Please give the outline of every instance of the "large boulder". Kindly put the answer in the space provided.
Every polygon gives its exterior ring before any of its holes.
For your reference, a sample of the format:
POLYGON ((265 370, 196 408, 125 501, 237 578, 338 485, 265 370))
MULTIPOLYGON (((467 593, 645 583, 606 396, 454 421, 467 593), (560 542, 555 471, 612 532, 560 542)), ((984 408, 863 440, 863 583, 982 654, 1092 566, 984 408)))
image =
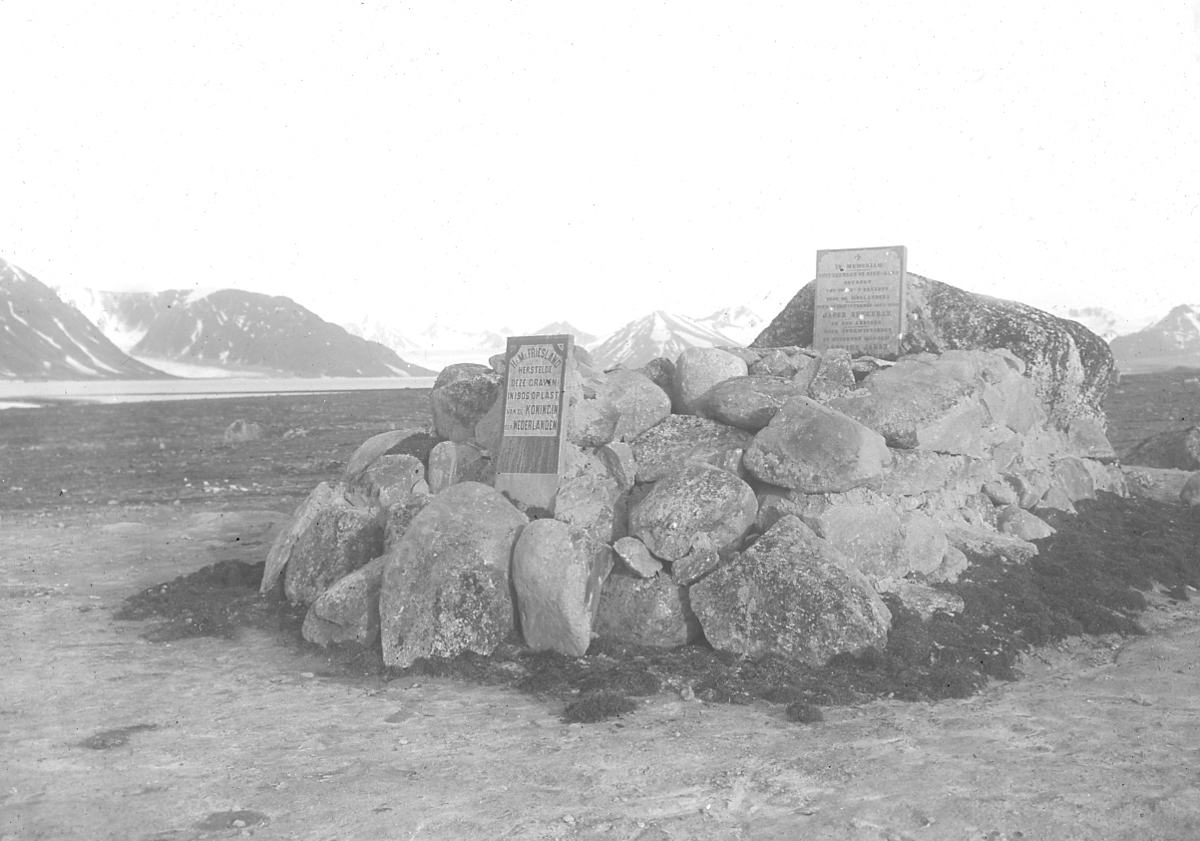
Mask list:
POLYGON ((985 385, 1007 380, 1007 367, 1000 358, 983 353, 969 354, 958 352, 937 356, 921 354, 901 358, 894 366, 881 369, 867 376, 861 388, 852 393, 829 401, 831 407, 883 435, 889 446, 904 449, 923 449, 937 452, 981 457, 986 453, 987 429, 993 421, 981 398, 985 385), (999 364, 987 365, 992 360, 999 364))
POLYGON ((1142 441, 1129 450, 1122 459, 1123 464, 1162 469, 1194 471, 1200 470, 1200 426, 1190 426, 1185 428, 1168 430, 1157 434, 1142 441))
POLYGON ((671 648, 686 644, 699 636, 699 627, 688 605, 688 588, 678 585, 665 575, 644 578, 615 571, 608 578, 602 591, 594 628, 596 636, 604 639, 644 646, 671 648))
POLYGON ((1185 482, 1180 492, 1179 499, 1180 503, 1189 507, 1200 506, 1200 471, 1191 475, 1185 482))
POLYGON ((297 508, 290 519, 276 536, 268 552, 263 576, 260 586, 260 592, 265 595, 273 590, 281 573, 285 568, 298 540, 310 530, 320 514, 332 505, 337 493, 332 486, 322 481, 297 508))
POLYGON ((598 543, 610 543, 626 535, 626 523, 617 507, 623 490, 618 480, 612 476, 607 466, 599 457, 591 456, 580 460, 575 470, 561 479, 553 501, 554 519, 574 526, 598 543))
POLYGON ((276 537, 268 553, 260 590, 264 595, 274 589, 281 573, 285 573, 285 595, 295 603, 311 604, 333 582, 382 554, 384 543, 384 518, 382 510, 355 506, 346 499, 343 486, 332 486, 322 481, 310 494, 276 537))
POLYGON ((385 508, 408 500, 415 494, 428 493, 428 486, 425 480, 425 468, 421 461, 412 455, 381 455, 369 464, 359 475, 352 487, 363 492, 372 504, 385 508))
MULTIPOLYGON (((900 343, 901 354, 924 352, 940 353, 952 349, 1008 349, 1026 364, 1026 375, 1032 380, 1052 423, 1065 429, 1073 418, 1089 418, 1104 426, 1102 403, 1114 379, 1114 361, 1107 344, 1081 324, 1054 316, 1024 304, 975 294, 910 272, 906 288, 907 310, 906 331, 900 343)), ((816 281, 805 285, 752 343, 752 347, 811 346, 813 338, 813 321, 816 281)))
POLYGON ((740 556, 689 588, 690 603, 709 643, 719 650, 750 656, 776 654, 821 666, 833 655, 845 652, 858 653, 868 648, 884 648, 892 616, 867 579, 853 568, 851 562, 794 516, 785 516, 740 556))
POLYGON ((453 441, 443 441, 434 446, 429 455, 429 467, 427 481, 430 493, 437 494, 458 483, 478 478, 480 463, 484 458, 482 450, 473 444, 453 441))
POLYGON ((529 523, 522 531, 513 550, 512 577, 520 619, 521 632, 528 647, 535 651, 552 650, 568 656, 582 656, 590 645, 592 625, 598 608, 601 588, 613 564, 611 548, 590 539, 580 530, 558 520, 540 519, 529 523))
POLYGON ((776 376, 746 376, 726 379, 712 387, 708 392, 705 409, 708 416, 724 424, 737 427, 753 433, 765 427, 782 406, 791 398, 805 393, 805 389, 787 378, 776 376))
POLYGON ((492 407, 500 395, 503 380, 488 366, 470 363, 451 364, 443 369, 436 380, 430 395, 432 415, 435 429, 439 437, 458 442, 465 442, 474 438, 476 425, 492 407))
POLYGON ((682 351, 675 364, 673 403, 675 411, 680 414, 704 415, 706 396, 712 387, 729 378, 748 375, 748 368, 745 360, 723 349, 694 347, 682 351))
POLYGON ((358 447, 347 462, 342 473, 341 481, 347 484, 351 484, 357 481, 370 465, 402 441, 414 434, 412 430, 395 430, 374 435, 358 447))
POLYGON ((796 384, 807 380, 807 395, 822 403, 844 395, 855 388, 856 381, 852 368, 851 355, 845 349, 832 348, 825 351, 821 356, 815 371, 806 371, 804 376, 796 384))
POLYGON ((882 474, 892 458, 882 436, 850 418, 809 398, 801 396, 791 399, 754 438, 743 458, 743 464, 755 477, 766 483, 810 493, 840 492, 864 485, 882 474))
POLYGON ((620 410, 611 398, 607 380, 607 375, 577 362, 566 385, 565 411, 567 440, 572 444, 584 448, 595 448, 614 440, 617 424, 620 419, 620 410))
POLYGON ((514 608, 510 591, 510 569, 513 547, 528 519, 494 489, 476 482, 463 482, 440 492, 411 522, 403 537, 389 555, 384 571, 380 599, 381 636, 385 664, 405 668, 421 657, 450 657, 467 650, 488 655, 514 628, 514 608))
POLYGON ((383 554, 385 513, 381 508, 353 505, 343 494, 334 492, 311 517, 306 511, 298 516, 307 522, 290 547, 284 571, 284 593, 293 604, 312 604, 331 584, 383 554))
POLYGON ((671 411, 671 400, 667 392, 646 375, 638 371, 623 369, 618 369, 607 374, 608 398, 616 408, 618 417, 613 433, 613 441, 626 442, 634 439, 669 416, 671 411))
POLYGON ((1192 473, 1186 470, 1146 467, 1135 465, 1123 465, 1121 469, 1128 495, 1133 497, 1169 503, 1176 503, 1180 501, 1184 486, 1190 480, 1192 473))
POLYGON ((334 643, 353 643, 367 648, 379 638, 379 593, 386 557, 380 557, 335 582, 311 605, 301 629, 304 639, 324 647, 334 643))
POLYGON ((757 500, 753 489, 735 475, 710 464, 692 464, 658 481, 651 492, 630 511, 630 531, 658 558, 670 561, 680 560, 691 551, 694 538, 701 534, 708 536, 719 549, 737 543, 753 523, 757 510, 757 500))
POLYGON ((656 481, 680 469, 690 462, 708 462, 719 459, 727 451, 747 447, 752 439, 751 433, 710 420, 686 415, 671 415, 630 442, 637 467, 637 481, 643 483, 656 481))

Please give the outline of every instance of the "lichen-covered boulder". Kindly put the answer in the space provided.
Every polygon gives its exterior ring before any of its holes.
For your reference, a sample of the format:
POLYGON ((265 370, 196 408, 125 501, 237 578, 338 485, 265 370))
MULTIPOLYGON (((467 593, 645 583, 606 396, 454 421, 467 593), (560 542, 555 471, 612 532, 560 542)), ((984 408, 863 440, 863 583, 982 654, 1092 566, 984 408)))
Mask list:
POLYGON ((649 361, 635 370, 648 378, 669 395, 673 393, 674 385, 675 362, 667 357, 659 357, 649 361))
POLYGON ((801 395, 790 400, 754 438, 743 457, 743 464, 755 477, 766 483, 811 493, 846 491, 865 484, 880 476, 892 458, 882 436, 847 416, 801 395))
POLYGON ((325 647, 333 643, 352 643, 365 647, 372 645, 379 636, 379 592, 386 558, 379 557, 332 584, 312 605, 306 615, 302 628, 302 636, 308 641, 325 647))
POLYGON ((380 594, 381 635, 384 661, 388 666, 407 667, 423 656, 450 657, 467 650, 488 655, 514 628, 514 608, 510 591, 510 570, 513 547, 528 519, 494 489, 473 481, 456 484, 436 496, 411 522, 402 539, 387 556, 380 594))
POLYGON ((415 433, 411 430, 394 430, 373 436, 358 447, 347 462, 343 470, 341 481, 349 485, 357 481, 368 467, 390 449, 415 433))
POLYGON ((599 457, 590 457, 581 461, 577 469, 561 479, 553 503, 554 519, 574 526, 583 532, 595 542, 611 544, 615 540, 625 536, 627 524, 619 514, 618 505, 623 489, 599 457))
POLYGON ((916 574, 926 577, 935 576, 941 565, 948 545, 943 525, 923 510, 910 510, 900 504, 900 500, 877 494, 864 495, 810 494, 767 489, 759 492, 760 506, 756 526, 766 530, 784 516, 794 515, 851 561, 855 568, 873 581, 916 574))
POLYGON ((552 650, 568 656, 582 656, 587 650, 603 584, 613 564, 611 548, 590 539, 580 530, 558 520, 540 519, 529 523, 522 531, 513 550, 512 577, 520 620, 520 628, 527 646, 535 651, 552 650))
POLYGON ((630 442, 637 467, 637 481, 643 483, 654 482, 692 462, 707 462, 730 450, 747 447, 753 438, 750 433, 707 419, 684 415, 671 415, 630 442))
POLYGON ((436 432, 440 437, 457 442, 465 442, 474 438, 476 426, 500 396, 503 380, 488 366, 470 363, 451 364, 443 369, 436 380, 430 395, 432 415, 436 432))
POLYGON ((607 374, 608 399, 617 410, 617 421, 612 433, 612 441, 627 442, 637 437, 669 416, 671 412, 671 399, 668 393, 642 372, 625 369, 618 369, 607 374))
POLYGON ((668 575, 658 575, 648 579, 615 571, 607 580, 601 593, 599 607, 594 626, 596 636, 604 639, 637 645, 666 648, 681 646, 699 637, 699 627, 688 605, 688 588, 676 585, 668 575))
POLYGON ((384 514, 381 508, 352 505, 343 494, 334 492, 296 536, 288 554, 284 571, 284 594, 294 604, 312 604, 330 585, 382 554, 384 542, 384 514))
POLYGON ((1179 501, 1183 488, 1192 475, 1189 471, 1166 468, 1155 468, 1124 464, 1121 468, 1128 496, 1169 503, 1175 503, 1179 501))
POLYGON ((613 543, 613 550, 623 562, 626 569, 635 576, 641 578, 653 578, 663 570, 663 563, 655 558, 641 541, 635 537, 627 536, 619 539, 613 543))
POLYGON ((1164 469, 1195 471, 1200 470, 1200 426, 1190 426, 1185 428, 1168 430, 1157 434, 1142 441, 1129 450, 1122 459, 1123 464, 1164 469))
POLYGON ((1035 544, 1011 534, 1002 534, 982 526, 964 524, 947 528, 946 535, 951 546, 968 556, 1003 558, 1016 563, 1025 563, 1039 553, 1035 544))
POLYGON ((444 441, 437 444, 430 452, 427 482, 430 493, 437 495, 454 484, 476 478, 477 474, 476 466, 484 457, 482 450, 471 443, 451 441, 444 441))
POLYGON ((689 588, 689 601, 708 641, 718 650, 752 656, 778 654, 814 665, 823 665, 830 657, 843 652, 854 653, 885 646, 892 616, 867 579, 842 555, 794 516, 786 516, 732 561, 689 588))
POLYGON ((819 363, 808 382, 807 393, 814 400, 824 403, 846 394, 855 388, 856 380, 852 369, 850 353, 844 349, 832 348, 825 351, 819 359, 819 363))
POLYGON ((691 550, 695 536, 704 534, 720 549, 736 543, 753 524, 757 510, 757 500, 753 489, 735 475, 709 464, 692 464, 658 481, 649 494, 630 511, 630 530, 657 558, 673 561, 684 557, 691 550))
POLYGON ((1026 541, 1031 541, 1048 537, 1054 533, 1055 529, 1035 515, 1016 505, 1006 507, 999 512, 997 523, 999 529, 1002 533, 1011 535, 1026 541))
POLYGON ((320 514, 333 505, 334 498, 339 495, 332 486, 322 481, 297 508, 288 522, 277 535, 268 553, 263 576, 260 586, 260 592, 264 594, 271 592, 275 587, 279 577, 285 568, 298 540, 310 530, 320 514))
MULTIPOLYGON (((762 351, 757 361, 748 365, 748 371, 751 376, 773 376, 791 379, 796 376, 798 372, 812 366, 815 373, 815 365, 820 355, 808 348, 788 347, 786 348, 772 348, 762 351)), ((806 387, 807 382, 800 387, 806 387)))
POLYGON ((1200 506, 1200 471, 1191 475, 1185 482, 1180 491, 1179 500, 1181 504, 1188 506, 1200 506))
POLYGON ((693 347, 682 352, 676 361, 675 366, 673 401, 674 409, 678 414, 703 415, 705 411, 705 398, 710 389, 717 384, 732 377, 746 376, 749 372, 745 360, 724 349, 693 347))
POLYGON ((721 423, 739 428, 754 433, 765 427, 781 407, 791 398, 805 393, 804 389, 787 378, 775 376, 747 376, 728 378, 709 389, 704 410, 709 417, 721 423))
POLYGON ((620 410, 613 400, 608 386, 607 375, 577 361, 566 384, 565 410, 566 439, 573 445, 584 448, 595 448, 614 440, 617 423, 620 419, 620 410))
MULTIPOLYGON (((1065 429, 1073 418, 1088 417, 1105 427, 1102 404, 1114 378, 1114 360, 1106 342, 1077 322, 1059 318, 1024 304, 974 294, 910 272, 906 288, 907 309, 906 330, 901 342, 901 354, 924 352, 940 353, 949 349, 1007 349, 1026 364, 1026 375, 1032 380, 1053 424, 1065 429)), ((816 281, 805 285, 752 343, 752 347, 811 346, 813 336, 813 319, 816 281)))
POLYGON ((1094 499, 1096 495, 1095 483, 1086 465, 1082 459, 1074 456, 1069 456, 1058 460, 1054 466, 1054 480, 1072 502, 1088 499, 1094 499))
POLYGON ((828 401, 831 407, 881 434, 891 447, 907 449, 918 448, 937 452, 982 457, 985 453, 985 429, 993 423, 980 398, 985 381, 948 354, 942 357, 922 354, 902 358, 893 366, 871 373, 856 392, 828 401))
POLYGON ((628 490, 636 483, 637 467, 631 446, 624 442, 611 442, 597 449, 595 454, 604 466, 610 476, 621 490, 628 490))
POLYGON ((412 521, 429 503, 433 498, 427 494, 416 494, 406 500, 393 504, 386 509, 384 524, 384 554, 391 552, 403 537, 412 521))
POLYGON ((428 487, 425 481, 425 468, 421 461, 414 456, 404 454, 400 455, 381 455, 371 462, 359 475, 351 487, 364 492, 372 504, 385 508, 404 501, 428 487))

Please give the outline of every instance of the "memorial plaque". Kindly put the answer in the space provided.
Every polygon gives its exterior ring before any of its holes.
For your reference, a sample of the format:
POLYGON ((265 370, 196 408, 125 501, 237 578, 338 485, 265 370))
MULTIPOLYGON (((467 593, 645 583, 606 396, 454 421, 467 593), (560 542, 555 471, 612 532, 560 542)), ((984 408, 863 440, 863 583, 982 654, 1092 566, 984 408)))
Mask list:
POLYGON ((573 335, 555 335, 510 337, 507 341, 502 437, 496 464, 495 488, 528 505, 550 508, 557 490, 564 459, 566 391, 573 368, 573 335))
POLYGON ((905 297, 907 249, 903 246, 818 251, 813 333, 813 345, 818 351, 841 347, 852 353, 894 358, 899 352, 900 341, 905 329, 905 297))

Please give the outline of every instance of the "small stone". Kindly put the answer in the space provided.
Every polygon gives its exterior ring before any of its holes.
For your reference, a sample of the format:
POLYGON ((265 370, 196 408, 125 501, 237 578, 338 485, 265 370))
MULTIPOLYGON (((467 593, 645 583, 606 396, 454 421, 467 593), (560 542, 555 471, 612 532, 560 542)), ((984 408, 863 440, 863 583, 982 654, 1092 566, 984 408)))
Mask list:
POLYGON ((631 571, 641 578, 652 578, 663 570, 662 562, 653 557, 642 541, 634 537, 622 537, 613 544, 613 549, 631 571))

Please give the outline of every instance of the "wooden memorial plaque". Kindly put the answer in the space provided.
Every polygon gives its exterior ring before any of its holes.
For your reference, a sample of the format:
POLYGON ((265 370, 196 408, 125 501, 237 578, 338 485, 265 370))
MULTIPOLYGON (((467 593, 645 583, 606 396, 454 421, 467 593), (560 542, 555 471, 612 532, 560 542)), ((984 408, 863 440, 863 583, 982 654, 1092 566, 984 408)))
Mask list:
POLYGON ((905 298, 907 249, 903 246, 856 249, 821 250, 817 252, 817 270, 813 333, 813 347, 822 351, 833 348, 843 348, 854 354, 866 354, 883 358, 894 358, 899 354, 900 340, 905 330, 905 298))
POLYGON ((520 503, 550 509, 557 491, 564 459, 566 392, 573 369, 573 335, 516 336, 507 339, 502 437, 497 460, 495 487, 520 503))

